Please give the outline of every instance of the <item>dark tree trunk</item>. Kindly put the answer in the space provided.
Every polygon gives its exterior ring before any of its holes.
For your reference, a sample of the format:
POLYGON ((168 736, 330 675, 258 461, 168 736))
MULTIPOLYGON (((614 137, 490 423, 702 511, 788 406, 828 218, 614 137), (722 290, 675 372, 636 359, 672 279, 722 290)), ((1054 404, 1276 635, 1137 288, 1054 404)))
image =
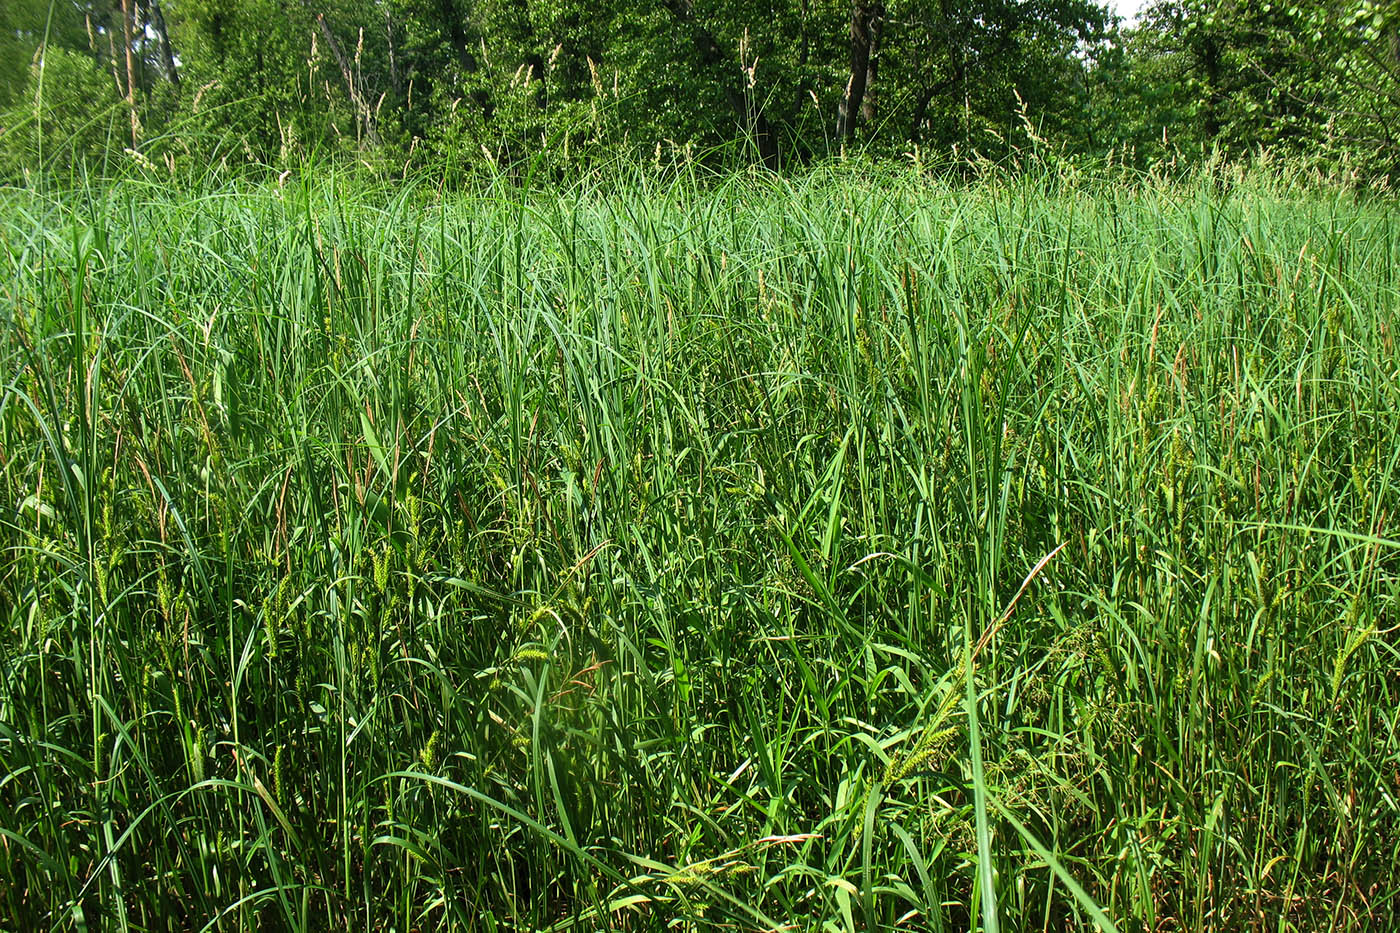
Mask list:
MULTIPOLYGON (((746 95, 731 77, 726 77, 721 84, 726 102, 748 132, 752 133, 762 165, 776 169, 781 164, 781 152, 777 135, 751 93, 746 95)), ((697 20, 690 0, 662 0, 662 4, 687 28, 698 55, 699 62, 704 69, 728 71, 734 63, 725 54, 714 35, 697 20)))
POLYGON ((799 65, 805 67, 809 61, 810 51, 810 37, 809 33, 810 17, 810 0, 802 0, 800 5, 801 31, 799 54, 799 65))
POLYGON ((836 132, 844 150, 846 144, 854 140, 858 117, 862 110, 870 77, 872 54, 875 50, 884 14, 883 4, 853 0, 850 30, 850 72, 845 94, 839 108, 836 132))
POLYGON ((463 20, 455 0, 439 0, 439 10, 442 22, 447 31, 449 40, 464 72, 473 73, 478 70, 478 62, 470 47, 468 36, 463 26, 463 20))
POLYGON ((878 85, 877 81, 879 64, 882 51, 882 37, 884 18, 882 9, 880 15, 869 23, 869 51, 865 92, 861 107, 861 118, 868 127, 873 124, 877 116, 878 94, 878 85))
POLYGON ((530 53, 525 58, 525 65, 529 69, 530 79, 536 86, 534 101, 537 109, 541 111, 547 109, 548 101, 548 86, 544 59, 539 53, 530 53))
MULTIPOLYGON (((464 73, 471 74, 477 72, 480 66, 477 58, 472 50, 472 42, 464 26, 465 20, 459 8, 456 0, 438 0, 439 13, 452 47, 456 53, 460 67, 464 73)), ((494 104, 488 92, 479 88, 471 95, 473 100, 480 108, 485 120, 490 121, 494 111, 494 104)))
POLYGON ((1207 138, 1213 141, 1219 136, 1221 130, 1219 109, 1222 96, 1221 87, 1221 67, 1219 46, 1214 37, 1206 38, 1202 52, 1202 65, 1206 80, 1207 90, 1203 119, 1204 129, 1207 138))
POLYGON ((951 77, 925 88, 916 101, 911 122, 910 141, 916 143, 921 142, 923 127, 927 119, 928 109, 934 98, 950 88, 961 83, 962 79, 962 69, 960 65, 951 77))
POLYGON ((174 85, 178 86, 180 81, 176 64, 175 57, 164 18, 160 0, 149 0, 149 10, 152 25, 159 38, 163 64, 166 76, 174 85))

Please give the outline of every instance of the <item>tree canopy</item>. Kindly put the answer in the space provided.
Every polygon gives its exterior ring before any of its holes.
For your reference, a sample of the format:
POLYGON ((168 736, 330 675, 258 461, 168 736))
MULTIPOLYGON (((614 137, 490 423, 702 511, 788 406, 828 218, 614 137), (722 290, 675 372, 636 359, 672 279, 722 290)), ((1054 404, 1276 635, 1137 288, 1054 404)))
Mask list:
POLYGON ((252 162, 276 166, 312 155, 343 154, 371 165, 440 165, 452 172, 528 162, 559 172, 601 156, 725 152, 778 168, 849 151, 925 159, 999 159, 1037 139, 1059 151, 1133 161, 1269 151, 1379 178, 1395 171, 1393 135, 1400 112, 1400 5, 1392 0, 1245 2, 1241 0, 1158 0, 1130 27, 1093 0, 588 0, 10 0, 0 8, 0 173, 111 157, 113 151, 156 162, 252 162))

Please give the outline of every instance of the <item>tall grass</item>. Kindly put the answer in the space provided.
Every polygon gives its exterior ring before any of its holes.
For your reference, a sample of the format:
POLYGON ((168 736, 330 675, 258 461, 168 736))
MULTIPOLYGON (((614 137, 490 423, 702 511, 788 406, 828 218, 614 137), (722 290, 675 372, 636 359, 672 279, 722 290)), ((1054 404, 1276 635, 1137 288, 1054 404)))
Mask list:
POLYGON ((19 929, 997 929, 1381 929, 1400 907, 1400 682, 1396 625, 1400 440, 1395 213, 1391 204, 1256 180, 1170 184, 1035 174, 954 188, 904 175, 821 171, 798 178, 637 178, 541 191, 491 184, 450 196, 423 185, 380 191, 321 177, 180 192, 134 182, 62 192, 0 191, 0 508, 0 927, 19 929))

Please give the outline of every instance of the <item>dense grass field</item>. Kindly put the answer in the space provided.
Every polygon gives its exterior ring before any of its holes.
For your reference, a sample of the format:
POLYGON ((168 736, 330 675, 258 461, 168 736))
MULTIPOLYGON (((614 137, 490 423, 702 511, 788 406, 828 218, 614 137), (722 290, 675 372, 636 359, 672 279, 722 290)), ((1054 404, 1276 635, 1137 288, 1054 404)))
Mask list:
POLYGON ((0 928, 126 930, 1021 930, 1386 929, 1400 906, 1400 351, 1400 228, 1393 202, 1249 177, 1170 183, 1035 173, 955 187, 909 175, 825 170, 800 177, 638 178, 527 192, 502 181, 460 194, 299 178, 179 191, 154 183, 0 192, 0 928))

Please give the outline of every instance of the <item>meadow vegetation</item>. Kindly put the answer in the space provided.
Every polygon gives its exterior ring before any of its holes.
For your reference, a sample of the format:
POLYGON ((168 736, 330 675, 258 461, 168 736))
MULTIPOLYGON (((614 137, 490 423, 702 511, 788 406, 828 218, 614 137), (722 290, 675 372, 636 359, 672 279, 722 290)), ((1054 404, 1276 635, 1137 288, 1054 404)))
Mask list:
POLYGON ((1400 380, 1396 336, 1400 231, 1392 201, 1273 174, 1204 169, 1185 179, 1043 170, 946 183, 898 169, 700 176, 687 168, 542 187, 486 178, 459 192, 315 174, 174 188, 153 179, 0 190, 0 928, 18 929, 709 930, 1384 929, 1400 907, 1400 641, 1395 615, 1400 583, 1400 380))

